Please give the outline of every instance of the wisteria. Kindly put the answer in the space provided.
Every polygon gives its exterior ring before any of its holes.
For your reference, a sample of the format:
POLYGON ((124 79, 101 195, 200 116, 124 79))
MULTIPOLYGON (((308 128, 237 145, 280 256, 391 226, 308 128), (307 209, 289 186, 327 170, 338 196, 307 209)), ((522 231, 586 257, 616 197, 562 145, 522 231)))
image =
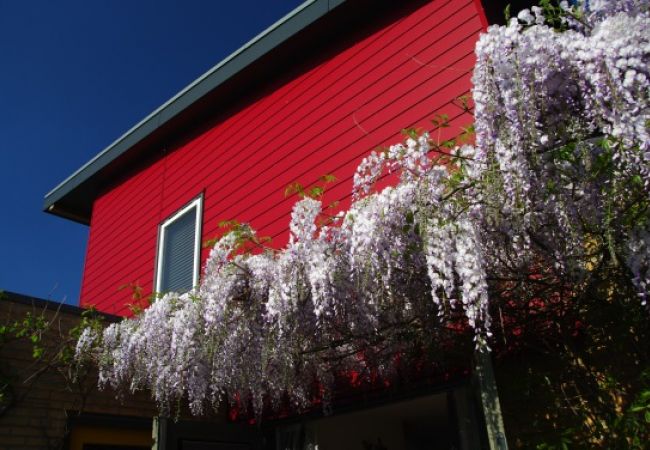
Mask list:
POLYGON ((186 399, 195 415, 226 400, 260 414, 266 407, 279 408, 286 400, 297 410, 330 400, 336 379, 347 372, 389 379, 398 368, 394 358, 415 347, 435 346, 451 322, 471 329, 476 348, 489 349, 492 328, 491 305, 498 301, 497 288, 503 280, 525 280, 546 271, 579 291, 595 274, 595 265, 617 265, 626 269, 643 302, 647 299, 650 282, 650 137, 650 15, 647 1, 592 1, 582 6, 563 6, 561 27, 548 23, 543 9, 525 10, 503 27, 490 27, 476 45, 477 62, 473 78, 476 142, 444 154, 427 133, 409 136, 405 142, 367 156, 355 172, 351 208, 330 217, 321 198, 304 198, 293 207, 288 245, 282 250, 268 248, 247 225, 238 225, 216 242, 204 267, 200 285, 187 294, 167 293, 136 317, 109 326, 101 337, 89 331, 82 334, 76 352, 81 361, 92 355, 99 366, 101 385, 149 390, 164 411, 186 399), (377 193, 375 183, 390 172, 400 180, 377 193))

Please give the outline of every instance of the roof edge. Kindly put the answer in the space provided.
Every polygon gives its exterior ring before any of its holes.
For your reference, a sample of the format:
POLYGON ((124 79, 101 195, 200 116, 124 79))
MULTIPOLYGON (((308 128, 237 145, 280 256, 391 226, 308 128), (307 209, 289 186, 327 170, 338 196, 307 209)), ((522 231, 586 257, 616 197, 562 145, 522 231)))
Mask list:
POLYGON ((307 0, 267 28, 196 79, 144 118, 48 192, 44 197, 43 211, 82 223, 89 223, 89 218, 81 217, 73 211, 67 211, 55 204, 67 195, 120 156, 191 106, 205 95, 235 76, 241 71, 278 46, 346 1, 347 0, 307 0))
MULTIPOLYGON (((0 289, 0 302, 6 302, 34 308, 42 312, 62 313, 79 316, 90 309, 60 301, 45 299, 0 289)), ((116 315, 99 311, 95 311, 99 316, 104 318, 111 322, 116 322, 122 319, 121 317, 116 315)))

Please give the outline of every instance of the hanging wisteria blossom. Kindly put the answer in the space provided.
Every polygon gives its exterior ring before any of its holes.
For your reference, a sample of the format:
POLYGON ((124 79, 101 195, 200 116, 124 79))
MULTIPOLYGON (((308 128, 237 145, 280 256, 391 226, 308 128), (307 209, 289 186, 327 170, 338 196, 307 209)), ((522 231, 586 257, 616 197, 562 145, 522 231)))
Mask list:
POLYGON ((298 409, 313 405, 315 385, 323 402, 330 400, 337 375, 350 372, 390 378, 396 366, 390 359, 412 347, 436 343, 437 331, 462 314, 480 350, 488 349, 491 335, 491 304, 498 301, 494 288, 506 280, 529 280, 544 272, 580 291, 595 274, 594 265, 623 266, 644 302, 650 285, 650 68, 650 15, 647 1, 591 1, 587 7, 563 5, 562 22, 548 24, 541 8, 523 11, 505 27, 490 27, 477 44, 474 89, 476 142, 443 155, 428 134, 414 135, 383 152, 373 153, 361 162, 355 176, 350 209, 322 222, 326 208, 319 198, 305 197, 294 206, 289 227, 291 238, 285 249, 244 250, 264 246, 247 225, 239 225, 216 242, 206 263, 200 286, 187 294, 166 293, 138 316, 107 327, 102 336, 89 330, 80 337, 77 352, 80 361, 93 357, 99 366, 100 384, 133 389, 147 388, 164 410, 186 398, 193 412, 200 415, 206 406, 217 408, 225 397, 259 413, 268 405, 278 407, 287 399, 298 409), (387 173, 399 174, 399 182, 376 193, 373 185, 387 173))

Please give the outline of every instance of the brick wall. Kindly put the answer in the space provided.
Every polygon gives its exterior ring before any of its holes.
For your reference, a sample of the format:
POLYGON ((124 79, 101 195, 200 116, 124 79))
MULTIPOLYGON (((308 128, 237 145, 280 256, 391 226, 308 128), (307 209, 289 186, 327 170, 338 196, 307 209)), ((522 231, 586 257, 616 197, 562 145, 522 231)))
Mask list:
MULTIPOLYGON (((0 450, 53 449, 67 448, 68 435, 76 418, 93 413, 97 425, 102 426, 102 414, 107 416, 106 426, 110 426, 109 416, 129 416, 150 419, 155 415, 155 406, 146 393, 125 396, 121 401, 116 400, 116 393, 109 390, 99 391, 96 386, 97 378, 94 373, 74 384, 67 383, 62 369, 48 366, 43 360, 37 362, 32 355, 32 345, 28 338, 0 340, 0 376, 10 384, 14 399, 4 413, 0 412, 0 450)), ((44 316, 51 324, 41 339, 48 352, 60 345, 62 335, 67 335, 68 330, 79 322, 81 309, 64 305, 57 311, 57 304, 40 300, 33 300, 19 295, 6 293, 0 300, 0 327, 21 319, 28 313, 44 316)))

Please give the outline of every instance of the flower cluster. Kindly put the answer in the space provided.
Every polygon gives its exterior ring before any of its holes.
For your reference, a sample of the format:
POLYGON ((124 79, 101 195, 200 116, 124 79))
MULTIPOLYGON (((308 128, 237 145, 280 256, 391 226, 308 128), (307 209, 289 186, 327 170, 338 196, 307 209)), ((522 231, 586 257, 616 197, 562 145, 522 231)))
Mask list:
POLYGON ((584 249, 585 237, 604 236, 611 242, 627 237, 614 235, 616 230, 629 238, 630 234, 615 224, 629 223, 629 217, 622 205, 630 205, 630 190, 641 191, 647 198, 650 192, 650 81, 648 65, 650 57, 650 7, 646 1, 622 1, 588 2, 585 9, 571 9, 563 1, 571 29, 561 32, 545 25, 541 8, 523 12, 505 27, 492 27, 481 38, 476 48, 477 62, 473 78, 478 157, 484 177, 496 173, 502 185, 501 210, 493 209, 492 226, 506 234, 520 255, 528 255, 532 240, 555 254, 555 264, 566 270, 577 270, 584 249))
POLYGON ((476 106, 476 145, 459 147, 449 154, 436 155, 426 132, 364 159, 355 173, 351 208, 323 225, 321 200, 306 197, 293 207, 289 242, 284 250, 242 251, 242 242, 258 242, 252 229, 244 225, 218 239, 206 263, 200 286, 188 294, 166 294, 138 316, 108 327, 101 338, 90 331, 81 335, 77 355, 93 354, 99 364, 101 384, 149 389, 164 410, 187 398, 193 413, 201 413, 208 404, 215 408, 225 399, 260 413, 268 404, 277 408, 288 398, 296 409, 313 404, 315 390, 324 402, 331 396, 337 374, 354 372, 366 377, 389 377, 396 368, 391 359, 416 345, 434 347, 445 324, 462 316, 480 348, 486 348, 491 334, 490 302, 496 280, 528 279, 547 271, 580 287, 591 275, 594 264, 626 264, 644 300, 650 283, 649 201, 650 197, 650 74, 650 20, 646 1, 597 2, 592 0, 588 8, 572 10, 564 4, 570 29, 560 32, 546 25, 542 9, 526 10, 504 27, 491 27, 478 43, 473 95, 476 106), (399 174, 399 183, 376 193, 372 187, 387 173, 399 174))

